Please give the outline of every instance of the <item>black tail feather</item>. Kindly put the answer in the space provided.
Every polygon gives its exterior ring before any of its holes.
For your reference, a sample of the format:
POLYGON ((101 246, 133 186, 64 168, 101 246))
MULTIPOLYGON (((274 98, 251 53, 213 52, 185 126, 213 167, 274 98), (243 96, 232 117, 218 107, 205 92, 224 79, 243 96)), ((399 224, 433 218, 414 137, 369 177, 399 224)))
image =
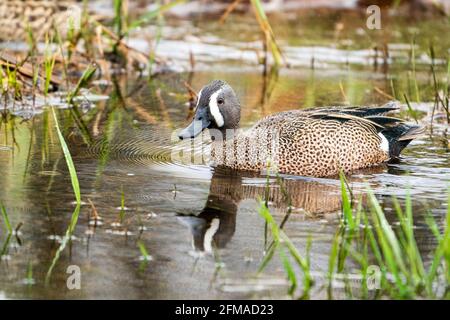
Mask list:
POLYGON ((414 125, 402 123, 395 126, 389 127, 380 132, 385 136, 389 143, 389 152, 391 158, 397 158, 400 154, 403 149, 414 139, 420 136, 424 133, 425 129, 424 127, 418 125, 414 125))

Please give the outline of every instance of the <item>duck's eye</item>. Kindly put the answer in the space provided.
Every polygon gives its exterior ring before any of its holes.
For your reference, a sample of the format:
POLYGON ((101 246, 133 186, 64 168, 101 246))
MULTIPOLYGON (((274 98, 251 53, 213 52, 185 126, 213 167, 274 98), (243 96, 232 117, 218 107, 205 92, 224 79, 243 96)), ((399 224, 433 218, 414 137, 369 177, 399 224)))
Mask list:
POLYGON ((223 98, 219 98, 217 101, 218 105, 223 105, 224 103, 224 99, 223 98))

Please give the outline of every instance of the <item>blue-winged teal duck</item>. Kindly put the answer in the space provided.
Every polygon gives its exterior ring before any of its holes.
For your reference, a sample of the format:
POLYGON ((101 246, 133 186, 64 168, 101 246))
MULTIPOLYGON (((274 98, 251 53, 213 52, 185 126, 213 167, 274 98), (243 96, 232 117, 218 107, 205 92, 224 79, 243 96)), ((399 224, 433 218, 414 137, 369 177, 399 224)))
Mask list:
POLYGON ((386 113, 397 109, 396 104, 392 102, 380 107, 326 107, 282 112, 263 118, 247 131, 238 131, 240 119, 240 103, 233 89, 225 81, 216 80, 206 86, 199 92, 197 105, 192 123, 178 134, 180 139, 193 138, 200 134, 204 129, 208 128, 212 139, 211 156, 214 165, 228 167, 239 170, 258 171, 266 170, 269 161, 272 167, 280 173, 320 177, 337 175, 341 170, 348 173, 358 169, 374 166, 398 157, 400 153, 410 142, 424 131, 422 127, 405 123, 402 119, 384 116, 386 113))

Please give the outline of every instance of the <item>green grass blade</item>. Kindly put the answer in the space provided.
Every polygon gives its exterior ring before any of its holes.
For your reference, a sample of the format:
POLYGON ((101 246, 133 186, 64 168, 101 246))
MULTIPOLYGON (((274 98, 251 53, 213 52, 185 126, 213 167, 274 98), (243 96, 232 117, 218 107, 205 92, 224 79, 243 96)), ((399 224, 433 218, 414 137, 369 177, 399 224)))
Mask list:
POLYGON ((293 267, 288 258, 284 252, 284 250, 280 250, 280 255, 282 262, 290 283, 290 287, 288 291, 288 293, 291 297, 294 293, 297 286, 297 278, 293 267))
POLYGON ((333 287, 332 286, 334 273, 336 268, 337 259, 339 251, 340 233, 340 231, 337 231, 333 239, 333 240, 329 257, 328 262, 328 275, 327 273, 328 281, 328 285, 327 289, 328 295, 328 299, 332 299, 332 291, 333 287))
POLYGON ((89 64, 83 73, 78 82, 75 88, 71 91, 67 97, 67 101, 70 105, 73 101, 74 97, 78 95, 80 89, 88 84, 88 83, 92 78, 94 76, 96 69, 97 71, 97 66, 94 64, 89 64))
POLYGON ((272 234, 273 237, 275 242, 279 242, 280 237, 279 234, 279 228, 265 203, 265 202, 260 200, 260 207, 258 211, 259 213, 265 220, 271 228, 272 234))
POLYGON ((137 245, 139 249, 141 254, 145 261, 149 261, 150 260, 150 256, 143 242, 138 240, 137 245))
POLYGON ((55 125, 58 136, 66 161, 71 179, 72 187, 75 195, 77 206, 72 214, 70 222, 65 234, 59 247, 56 252, 51 264, 47 272, 45 283, 48 284, 50 280, 53 270, 57 263, 59 259, 61 254, 70 240, 73 233, 77 224, 78 219, 80 211, 81 203, 81 194, 80 190, 79 183, 76 171, 70 152, 59 127, 58 120, 55 112, 53 107, 51 107, 52 113, 55 121, 55 125))
POLYGON ((296 262, 299 266, 304 274, 305 278, 305 283, 309 286, 311 285, 312 279, 310 273, 309 265, 307 260, 302 256, 289 238, 284 232, 285 231, 280 230, 280 238, 282 239, 283 243, 287 248, 292 257, 296 262))
POLYGON ((55 123, 55 126, 61 146, 63 151, 70 175, 72 184, 72 186, 75 196, 77 204, 81 204, 81 196, 79 183, 75 167, 68 147, 63 136, 59 126, 57 117, 53 107, 51 107, 51 108, 55 123))
POLYGON ((278 243, 274 243, 274 245, 272 245, 266 253, 259 267, 257 272, 259 273, 263 271, 267 266, 268 264, 272 259, 276 250, 277 248, 278 250, 278 243))
POLYGON ((7 212, 3 204, 0 204, 0 207, 5 224, 7 233, 10 234, 13 232, 12 226, 11 226, 7 212))
POLYGON ((389 245, 400 268, 406 273, 406 269, 404 261, 403 261, 401 248, 397 238, 395 234, 385 216, 382 210, 378 201, 375 196, 371 190, 369 190, 368 195, 377 218, 379 225, 378 223, 379 230, 383 235, 389 245))
POLYGON ((121 225, 122 224, 125 217, 125 197, 123 189, 123 187, 122 186, 121 195, 121 204, 119 217, 121 225))
POLYGON ((281 50, 277 44, 275 38, 274 34, 269 22, 262 5, 260 0, 251 0, 251 3, 254 9, 255 13, 257 19, 261 29, 265 35, 266 39, 266 45, 270 48, 274 61, 276 68, 282 64, 282 55, 281 50))
POLYGON ((66 231, 65 235, 62 239, 61 243, 57 250, 50 266, 47 272, 45 280, 45 281, 46 286, 49 282, 53 271, 56 265, 60 258, 61 254, 64 250, 67 244, 70 240, 77 223, 81 207, 78 203, 72 215, 70 223, 66 231))
POLYGON ((408 190, 405 202, 406 220, 407 226, 405 232, 406 237, 407 241, 407 252, 412 271, 412 273, 415 277, 415 281, 418 282, 425 278, 425 269, 423 263, 414 235, 414 230, 412 208, 412 204, 410 192, 408 190))
POLYGON ((353 216, 352 207, 347 191, 344 174, 341 171, 340 176, 341 191, 342 199, 342 206, 343 218, 346 225, 348 225, 349 229, 352 230, 355 228, 355 222, 353 216))
POLYGON ((404 98, 408 109, 409 114, 413 117, 414 121, 418 124, 418 117, 417 112, 413 109, 412 108, 410 104, 409 100, 406 94, 404 94, 404 98))

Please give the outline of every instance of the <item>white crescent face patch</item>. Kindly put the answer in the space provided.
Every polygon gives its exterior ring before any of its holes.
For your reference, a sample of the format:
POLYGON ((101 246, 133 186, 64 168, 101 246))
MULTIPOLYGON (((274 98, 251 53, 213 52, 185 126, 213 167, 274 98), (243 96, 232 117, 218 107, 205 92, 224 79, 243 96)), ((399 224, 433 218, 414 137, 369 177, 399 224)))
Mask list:
POLYGON ((211 114, 213 117, 216 123, 219 128, 223 126, 224 124, 224 119, 219 109, 217 102, 217 98, 219 94, 220 94, 222 90, 220 89, 210 96, 209 106, 211 114))
POLYGON ((199 94, 198 92, 196 107, 197 108, 200 102, 201 97, 202 93, 202 90, 200 90, 199 94))

